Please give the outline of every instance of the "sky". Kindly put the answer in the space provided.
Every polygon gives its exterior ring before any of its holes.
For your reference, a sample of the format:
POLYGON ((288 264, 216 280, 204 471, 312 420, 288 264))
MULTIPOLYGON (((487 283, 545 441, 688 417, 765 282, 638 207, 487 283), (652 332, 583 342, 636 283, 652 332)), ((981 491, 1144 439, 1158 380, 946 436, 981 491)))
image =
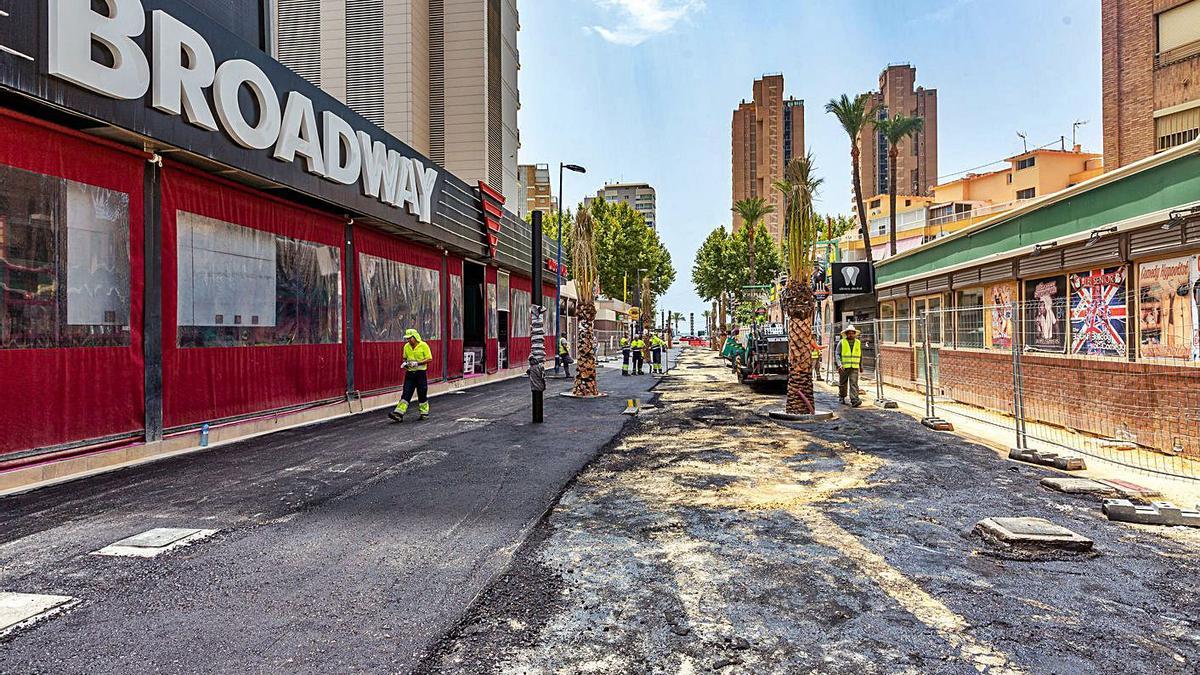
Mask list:
POLYGON ((939 177, 943 180, 1022 151, 1021 130, 1032 147, 1071 138, 1073 121, 1087 121, 1077 132, 1078 141, 1087 151, 1102 151, 1100 0, 719 0, 519 0, 520 163, 583 164, 587 174, 565 174, 565 204, 575 204, 610 181, 648 182, 657 190, 657 225, 678 273, 675 282, 659 303, 660 309, 695 314, 698 326, 706 305, 693 290, 691 272, 695 250, 713 228, 731 223, 731 117, 740 100, 751 98, 753 80, 767 73, 784 73, 786 94, 805 100, 805 138, 824 183, 817 209, 824 213, 851 213, 849 140, 823 104, 834 97, 877 89, 879 72, 890 63, 909 63, 917 69, 917 85, 938 89, 939 177))

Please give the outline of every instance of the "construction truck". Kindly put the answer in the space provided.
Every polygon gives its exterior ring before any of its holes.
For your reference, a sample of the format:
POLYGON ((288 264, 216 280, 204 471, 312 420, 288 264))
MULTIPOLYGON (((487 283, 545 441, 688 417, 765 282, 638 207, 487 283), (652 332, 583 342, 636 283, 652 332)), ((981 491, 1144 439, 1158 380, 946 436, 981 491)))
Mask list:
POLYGON ((743 348, 735 363, 735 370, 739 383, 787 382, 789 367, 786 322, 763 322, 755 322, 745 330, 743 348))

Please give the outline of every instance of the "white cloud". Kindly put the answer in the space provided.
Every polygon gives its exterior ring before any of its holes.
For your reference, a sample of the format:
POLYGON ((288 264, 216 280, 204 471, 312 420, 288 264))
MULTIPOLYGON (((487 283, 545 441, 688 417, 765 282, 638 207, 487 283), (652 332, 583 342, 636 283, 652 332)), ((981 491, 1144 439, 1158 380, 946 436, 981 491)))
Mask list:
POLYGON ((669 31, 680 21, 692 13, 704 9, 704 0, 594 0, 601 8, 616 15, 617 22, 613 27, 599 26, 592 26, 588 29, 611 43, 628 46, 635 46, 656 35, 669 31))

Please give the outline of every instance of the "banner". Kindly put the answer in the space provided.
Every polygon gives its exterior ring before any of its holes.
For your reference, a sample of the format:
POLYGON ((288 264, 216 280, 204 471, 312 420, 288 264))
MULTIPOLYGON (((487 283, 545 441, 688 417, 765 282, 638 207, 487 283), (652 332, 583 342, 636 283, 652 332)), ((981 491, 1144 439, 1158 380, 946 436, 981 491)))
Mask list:
POLYGON ((1072 334, 1071 354, 1126 357, 1128 351, 1127 344, 1128 311, 1127 302, 1127 269, 1123 266, 1069 274, 1069 283, 1071 294, 1070 322, 1072 334))
POLYGON ((1200 307, 1200 272, 1197 255, 1140 263, 1138 276, 1139 308, 1138 321, 1141 355, 1145 357, 1165 357, 1200 361, 1200 338, 1198 334, 1200 307))
POLYGON ((1017 300, 1017 285, 1013 282, 1000 282, 987 287, 985 294, 984 302, 989 305, 988 337, 987 344, 990 348, 1011 350, 1014 325, 1014 304, 1017 300))
POLYGON ((1067 280, 1065 276, 1052 277, 1025 281, 1024 294, 1024 346, 1027 351, 1063 353, 1066 347, 1067 317, 1067 280))

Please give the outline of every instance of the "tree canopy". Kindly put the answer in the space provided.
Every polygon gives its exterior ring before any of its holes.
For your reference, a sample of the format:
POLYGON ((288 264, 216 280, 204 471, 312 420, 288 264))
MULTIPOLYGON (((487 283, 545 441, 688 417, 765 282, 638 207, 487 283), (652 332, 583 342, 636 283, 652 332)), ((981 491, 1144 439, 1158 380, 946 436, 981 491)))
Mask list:
POLYGON ((780 248, 768 234, 764 225, 760 222, 754 238, 755 264, 755 279, 751 281, 748 266, 748 228, 743 227, 734 235, 728 234, 723 226, 717 228, 710 233, 698 250, 692 272, 692 280, 698 295, 706 301, 717 300, 723 293, 736 302, 748 296, 743 287, 750 284, 761 285, 771 284, 783 271, 783 260, 780 248))

